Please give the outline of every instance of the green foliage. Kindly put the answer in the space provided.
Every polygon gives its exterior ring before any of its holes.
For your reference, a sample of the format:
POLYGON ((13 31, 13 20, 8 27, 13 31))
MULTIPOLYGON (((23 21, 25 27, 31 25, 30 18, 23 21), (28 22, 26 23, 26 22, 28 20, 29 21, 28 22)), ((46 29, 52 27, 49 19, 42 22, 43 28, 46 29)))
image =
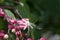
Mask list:
POLYGON ((13 19, 15 19, 15 16, 14 15, 10 10, 4 9, 5 12, 7 16, 8 16, 13 19))

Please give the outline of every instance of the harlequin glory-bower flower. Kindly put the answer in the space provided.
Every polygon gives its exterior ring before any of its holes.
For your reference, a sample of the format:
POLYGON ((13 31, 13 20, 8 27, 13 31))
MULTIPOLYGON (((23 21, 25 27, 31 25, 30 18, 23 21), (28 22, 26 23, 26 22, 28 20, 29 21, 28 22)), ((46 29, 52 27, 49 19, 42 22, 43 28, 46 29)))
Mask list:
POLYGON ((24 29, 25 31, 25 29, 30 27, 33 28, 31 25, 31 23, 30 23, 28 18, 23 18, 20 20, 14 20, 14 19, 7 21, 12 25, 8 25, 8 29, 11 30, 13 29, 13 25, 16 31, 17 30, 24 29))
POLYGON ((22 20, 18 20, 17 23, 18 23, 20 28, 23 29, 24 27, 28 27, 27 26, 22 20))
POLYGON ((20 28, 24 29, 24 30, 29 27, 34 28, 30 25, 32 24, 30 23, 28 18, 22 18, 21 20, 17 20, 18 25, 19 23, 20 28))
MULTIPOLYGON (((22 36, 22 31, 21 30, 22 28, 25 32, 26 28, 28 29, 29 27, 34 28, 30 25, 32 24, 30 23, 28 18, 23 18, 20 20, 15 19, 11 18, 2 11, 2 9, 0 9, 0 16, 5 18, 6 21, 7 19, 8 24, 8 34, 6 34, 2 33, 1 34, 3 35, 0 35, 1 38, 3 36, 4 39, 7 39, 9 36, 7 35, 9 34, 10 35, 10 31, 12 31, 16 36, 16 40, 19 40, 19 37, 22 36)), ((27 32, 26 32, 23 37, 27 34, 28 36, 27 32)), ((27 40, 32 40, 28 38, 27 40)))
MULTIPOLYGON (((15 32, 16 37, 16 40, 17 40, 17 39, 20 40, 18 39, 19 37, 21 34, 21 29, 25 29, 24 30, 27 28, 31 27, 31 25, 28 18, 23 18, 20 20, 15 19, 11 18, 2 11, 2 9, 0 9, 0 16, 5 18, 6 21, 7 19, 8 25, 8 33, 9 35, 11 30, 14 34, 15 32)), ((8 35, 4 35, 4 39, 7 39, 8 37, 8 35)), ((2 33, 2 35, 3 35, 3 34, 2 33)))

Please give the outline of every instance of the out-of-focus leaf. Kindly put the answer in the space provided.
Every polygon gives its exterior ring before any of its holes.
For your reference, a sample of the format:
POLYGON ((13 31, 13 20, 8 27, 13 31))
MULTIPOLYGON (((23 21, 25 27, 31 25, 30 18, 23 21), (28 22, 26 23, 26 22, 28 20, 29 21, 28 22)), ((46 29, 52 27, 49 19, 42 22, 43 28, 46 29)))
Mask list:
POLYGON ((35 28, 31 29, 30 30, 30 37, 34 39, 35 40, 39 39, 41 36, 41 31, 35 28))
POLYGON ((3 6, 4 5, 9 6, 14 6, 14 3, 12 2, 4 2, 3 6))
POLYGON ((15 16, 14 15, 10 10, 4 9, 5 12, 7 16, 8 16, 13 19, 15 19, 15 16))
POLYGON ((10 39, 8 40, 12 39, 10 40, 15 40, 16 39, 14 34, 10 33, 10 39))
POLYGON ((4 1, 5 0, 0 0, 0 3, 3 3, 4 1))

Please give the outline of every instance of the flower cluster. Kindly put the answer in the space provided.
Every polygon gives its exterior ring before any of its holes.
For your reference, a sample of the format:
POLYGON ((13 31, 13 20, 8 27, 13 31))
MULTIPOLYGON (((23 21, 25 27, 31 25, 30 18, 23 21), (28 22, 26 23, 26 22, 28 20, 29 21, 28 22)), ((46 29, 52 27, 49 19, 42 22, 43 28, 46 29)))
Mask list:
MULTIPOLYGON (((9 35, 10 31, 14 33, 16 36, 16 40, 17 40, 18 37, 18 39, 19 40, 19 37, 22 35, 21 30, 22 28, 24 30, 30 26, 30 23, 28 18, 23 18, 19 20, 15 19, 12 19, 4 13, 3 9, 0 8, 0 17, 6 18, 4 19, 8 21, 8 33, 9 35)), ((3 32, 1 33, 0 31, 1 35, 0 35, 2 39, 4 34, 3 32)), ((7 35, 7 33, 4 37, 5 39, 9 37, 7 35), (6 37, 6 38, 5 38, 5 37, 6 37)), ((27 38, 27 40, 28 40, 28 39, 27 38)))
POLYGON ((8 26, 8 30, 13 32, 14 34, 15 32, 16 38, 17 38, 21 36, 22 35, 21 30, 22 28, 24 30, 30 26, 29 21, 29 19, 25 18, 24 18, 20 20, 12 19, 11 19, 7 22, 9 22, 8 26))
MULTIPOLYGON (((0 40, 4 39, 8 39, 9 35, 8 35, 9 33, 10 35, 10 31, 16 35, 16 40, 20 40, 18 39, 24 35, 26 35, 26 33, 23 34, 21 31, 22 28, 24 30, 30 28, 28 27, 34 28, 30 25, 32 24, 30 23, 28 18, 23 18, 19 20, 17 19, 12 19, 8 16, 7 16, 3 10, 3 9, 0 8, 0 17, 2 17, 6 20, 8 21, 8 30, 8 34, 7 33, 6 35, 2 29, 0 32, 0 40)), ((25 38, 27 39, 23 39, 26 40, 35 40, 31 38, 25 38)), ((40 38, 42 39, 38 39, 41 40, 45 40, 45 38, 40 38)))

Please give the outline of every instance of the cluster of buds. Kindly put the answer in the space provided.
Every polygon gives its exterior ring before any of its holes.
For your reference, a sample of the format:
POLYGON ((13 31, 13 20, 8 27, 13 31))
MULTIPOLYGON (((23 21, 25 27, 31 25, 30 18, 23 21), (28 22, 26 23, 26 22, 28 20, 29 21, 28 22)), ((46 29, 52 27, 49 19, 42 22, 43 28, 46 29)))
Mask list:
POLYGON ((12 19, 7 22, 9 22, 8 29, 11 29, 9 30, 13 29, 14 31, 14 29, 19 30, 20 29, 24 29, 24 30, 30 26, 30 23, 28 18, 23 18, 20 20, 12 19))
POLYGON ((0 30, 0 40, 4 39, 8 39, 9 35, 8 37, 8 34, 5 34, 4 30, 0 30))
MULTIPOLYGON (((8 33, 9 33, 10 31, 13 32, 16 35, 16 40, 19 40, 19 37, 24 34, 22 34, 21 29, 25 30, 25 29, 28 29, 29 27, 33 28, 31 25, 31 23, 30 23, 28 18, 22 18, 23 19, 17 20, 17 19, 12 19, 6 15, 0 7, 0 16, 3 17, 8 21, 8 33)), ((8 39, 9 36, 8 36, 8 34, 5 34, 3 30, 0 31, 0 40, 2 40, 2 39, 8 39)), ((47 40, 45 38, 40 38, 39 40, 47 40)), ((35 39, 27 38, 26 40, 34 40, 35 39)), ((25 40, 25 39, 24 40, 25 40)))
POLYGON ((11 30, 11 32, 15 33, 16 37, 16 40, 18 36, 19 38, 21 35, 21 29, 25 30, 27 28, 30 26, 29 21, 29 19, 28 18, 24 18, 20 20, 13 19, 15 20, 10 19, 12 20, 9 20, 8 29, 9 30, 11 30))
MULTIPOLYGON (((8 33, 11 31, 12 32, 16 35, 16 38, 20 37, 21 34, 21 29, 25 30, 27 28, 30 26, 30 23, 28 18, 22 18, 23 19, 17 20, 17 19, 12 19, 6 15, 7 15, 3 12, 3 10, 0 8, 0 16, 5 18, 6 21, 7 20, 8 21, 8 33)), ((5 39, 8 38, 7 34, 4 37, 5 39), (6 38, 5 37, 6 37, 6 38)), ((4 34, 2 33, 2 34, 4 34)))

